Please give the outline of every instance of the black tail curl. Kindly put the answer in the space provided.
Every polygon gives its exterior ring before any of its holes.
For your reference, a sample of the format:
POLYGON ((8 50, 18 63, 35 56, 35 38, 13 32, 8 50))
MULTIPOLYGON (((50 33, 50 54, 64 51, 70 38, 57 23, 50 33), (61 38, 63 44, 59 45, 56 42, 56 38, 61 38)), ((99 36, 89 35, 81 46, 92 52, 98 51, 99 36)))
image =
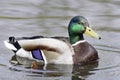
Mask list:
MULTIPOLYGON (((21 48, 20 44, 18 42, 15 38, 16 37, 11 36, 10 38, 9 36, 9 43, 13 44, 17 49, 17 51, 21 48)), ((16 52, 15 50, 14 52, 16 52)))

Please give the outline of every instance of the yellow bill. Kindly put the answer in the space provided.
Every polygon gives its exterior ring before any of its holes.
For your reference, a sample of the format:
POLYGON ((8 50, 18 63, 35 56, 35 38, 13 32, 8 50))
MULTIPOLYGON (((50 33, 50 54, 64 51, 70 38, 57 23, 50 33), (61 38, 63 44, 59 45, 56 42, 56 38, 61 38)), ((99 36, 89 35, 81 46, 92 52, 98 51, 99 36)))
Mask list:
POLYGON ((85 34, 87 34, 92 37, 94 38, 101 39, 101 37, 98 37, 100 36, 89 27, 86 27, 85 34))

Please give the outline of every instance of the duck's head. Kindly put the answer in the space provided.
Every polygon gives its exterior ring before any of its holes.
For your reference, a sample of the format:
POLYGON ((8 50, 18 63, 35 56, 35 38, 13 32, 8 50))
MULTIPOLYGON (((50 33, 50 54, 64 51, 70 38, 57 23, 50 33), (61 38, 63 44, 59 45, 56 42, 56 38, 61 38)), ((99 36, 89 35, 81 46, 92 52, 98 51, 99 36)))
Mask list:
POLYGON ((84 40, 83 34, 85 33, 86 34, 90 35, 92 37, 100 39, 102 38, 98 36, 98 34, 93 31, 89 26, 89 24, 86 18, 82 16, 76 16, 72 18, 69 24, 68 29, 70 39, 70 43, 73 44, 77 42, 77 41, 84 40))

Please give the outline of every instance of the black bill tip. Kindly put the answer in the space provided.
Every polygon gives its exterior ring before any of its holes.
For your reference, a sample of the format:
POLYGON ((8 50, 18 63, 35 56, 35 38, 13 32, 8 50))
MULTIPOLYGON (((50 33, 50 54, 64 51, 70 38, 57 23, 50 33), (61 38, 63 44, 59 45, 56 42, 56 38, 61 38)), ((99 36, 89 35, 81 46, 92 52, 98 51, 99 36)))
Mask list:
POLYGON ((101 38, 102 37, 99 37, 99 41, 101 38))

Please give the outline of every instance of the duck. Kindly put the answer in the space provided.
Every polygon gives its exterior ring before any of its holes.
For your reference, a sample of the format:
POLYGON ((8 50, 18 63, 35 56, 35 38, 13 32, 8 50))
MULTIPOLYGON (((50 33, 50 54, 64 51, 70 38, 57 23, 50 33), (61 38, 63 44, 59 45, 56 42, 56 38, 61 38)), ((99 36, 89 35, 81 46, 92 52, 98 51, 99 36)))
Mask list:
POLYGON ((98 55, 98 51, 90 44, 85 40, 83 34, 87 34, 92 37, 94 38, 101 39, 101 38, 89 25, 89 23, 87 19, 83 16, 74 16, 70 21, 68 25, 68 31, 69 37, 64 37, 58 36, 52 37, 38 36, 26 37, 22 37, 18 38, 13 36, 10 36, 9 39, 4 41, 5 46, 9 49, 13 51, 17 56, 27 58, 31 60, 33 60, 46 64, 80 64, 86 64, 95 61, 99 59, 98 55))

